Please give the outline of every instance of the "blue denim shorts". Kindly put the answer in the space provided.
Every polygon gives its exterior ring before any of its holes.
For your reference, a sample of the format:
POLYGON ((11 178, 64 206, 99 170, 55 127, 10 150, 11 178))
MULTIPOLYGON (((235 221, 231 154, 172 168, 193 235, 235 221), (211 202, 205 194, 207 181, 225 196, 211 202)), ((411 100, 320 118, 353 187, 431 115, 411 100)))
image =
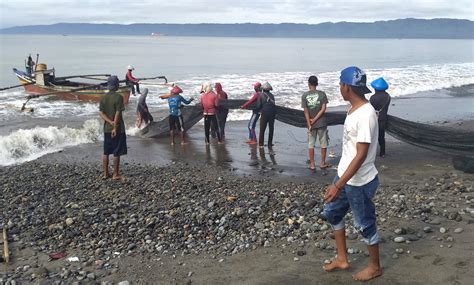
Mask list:
MULTIPOLYGON (((362 235, 365 242, 369 245, 373 245, 379 243, 379 236, 376 224, 375 206, 372 200, 375 196, 376 190, 379 185, 379 180, 377 175, 373 180, 366 184, 361 186, 356 186, 346 185, 342 188, 338 197, 332 202, 325 204, 323 211, 320 215, 324 218, 331 224, 334 230, 339 230, 345 228, 344 218, 348 211, 352 210, 354 226, 362 235)), ((334 180, 335 183, 339 178, 337 175, 334 180)))

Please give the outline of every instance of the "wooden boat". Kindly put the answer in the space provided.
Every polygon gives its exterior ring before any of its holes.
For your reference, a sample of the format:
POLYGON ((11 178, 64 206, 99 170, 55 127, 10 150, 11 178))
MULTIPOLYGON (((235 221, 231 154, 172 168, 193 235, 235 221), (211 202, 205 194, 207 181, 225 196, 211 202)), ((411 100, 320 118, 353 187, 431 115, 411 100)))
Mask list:
MULTIPOLYGON (((74 100, 99 102, 104 95, 108 92, 106 84, 107 76, 106 74, 93 75, 84 75, 61 77, 55 77, 55 69, 47 69, 46 64, 39 63, 41 64, 37 64, 36 69, 33 75, 15 68, 12 69, 27 93, 40 96, 43 95, 47 95, 56 96, 65 100, 74 100), (98 84, 82 82, 70 81, 69 78, 80 78, 92 80, 99 80, 104 82, 98 84)), ((129 103, 130 91, 129 87, 121 84, 117 92, 123 97, 123 101, 126 106, 129 103)))

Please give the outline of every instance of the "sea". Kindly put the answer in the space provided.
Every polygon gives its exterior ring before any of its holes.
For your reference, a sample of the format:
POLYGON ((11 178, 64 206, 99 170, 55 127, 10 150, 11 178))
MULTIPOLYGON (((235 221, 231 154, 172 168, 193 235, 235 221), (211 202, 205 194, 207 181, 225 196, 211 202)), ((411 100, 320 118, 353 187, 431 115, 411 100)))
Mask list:
MULTIPOLYGON (((0 35, 0 88, 19 84, 11 68, 24 69, 26 58, 30 53, 34 61, 39 53, 39 63, 46 63, 49 68, 54 68, 58 77, 72 75, 95 74, 112 74, 124 78, 128 64, 135 67, 134 76, 138 78, 162 76, 182 87, 184 97, 198 99, 201 85, 204 81, 220 82, 231 99, 246 99, 252 95, 252 83, 268 81, 273 87, 277 104, 293 108, 301 108, 301 94, 307 90, 307 79, 311 74, 319 77, 319 89, 324 90, 328 96, 330 108, 347 104, 340 96, 338 87, 340 70, 348 66, 356 65, 366 72, 369 82, 381 76, 390 84, 389 93, 397 99, 424 94, 444 96, 453 88, 472 97, 474 82, 474 40, 426 39, 347 39, 192 37, 31 35, 0 35)), ((101 122, 98 116, 98 104, 73 101, 61 101, 53 96, 36 98, 29 101, 27 107, 35 108, 33 113, 19 112, 27 94, 22 88, 0 91, 0 166, 19 164, 36 159, 44 155, 81 144, 94 143, 102 140, 101 122)), ((149 88, 147 104, 157 120, 167 116, 167 102, 157 97, 169 91, 163 80, 141 81, 141 88, 149 88)), ((128 136, 136 136, 138 129, 134 126, 137 97, 132 97, 125 114, 128 136)), ((250 112, 236 109, 229 114, 229 121, 248 120, 250 112)), ((451 118, 446 110, 434 110, 442 121, 444 116, 451 118)), ((467 114, 472 116, 474 106, 471 102, 472 109, 467 105, 467 114)), ((458 117, 466 117, 466 109, 458 117)))

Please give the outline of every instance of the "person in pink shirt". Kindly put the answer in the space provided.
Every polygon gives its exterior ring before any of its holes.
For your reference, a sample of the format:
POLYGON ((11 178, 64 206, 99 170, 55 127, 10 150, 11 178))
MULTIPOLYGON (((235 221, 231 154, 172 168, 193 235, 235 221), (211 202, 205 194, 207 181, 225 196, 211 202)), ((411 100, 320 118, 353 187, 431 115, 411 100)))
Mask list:
POLYGON ((223 90, 221 83, 215 83, 215 92, 218 97, 219 103, 219 105, 217 109, 217 121, 218 129, 211 129, 211 134, 212 138, 216 138, 216 133, 219 131, 221 135, 222 140, 226 139, 225 138, 225 127, 228 114, 229 113, 229 109, 225 106, 225 102, 228 100, 228 96, 226 92, 224 91, 223 90))
MULTIPOLYGON (((206 144, 210 144, 210 131, 211 127, 218 130, 217 118, 216 113, 217 115, 217 110, 219 106, 219 98, 213 90, 211 82, 205 82, 202 87, 201 103, 203 110, 205 130, 205 138, 206 144)), ((218 143, 221 144, 222 140, 221 134, 219 131, 215 133, 217 133, 218 143)))
MULTIPOLYGON (((260 116, 260 113, 254 108, 250 119, 248 124, 249 138, 246 142, 246 143, 251 144, 257 144, 257 139, 255 131, 256 125, 260 116)), ((252 103, 257 101, 258 98, 262 90, 261 87, 262 86, 260 82, 256 82, 253 86, 255 92, 251 98, 245 103, 240 107, 240 109, 244 109, 245 108, 252 103)))

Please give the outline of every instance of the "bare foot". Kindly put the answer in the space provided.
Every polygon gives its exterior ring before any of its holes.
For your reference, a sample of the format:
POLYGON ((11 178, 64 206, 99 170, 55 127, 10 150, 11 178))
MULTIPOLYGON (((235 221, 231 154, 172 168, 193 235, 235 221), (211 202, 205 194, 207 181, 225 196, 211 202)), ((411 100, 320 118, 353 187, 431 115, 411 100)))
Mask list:
POLYGON ((310 164, 309 169, 314 171, 315 169, 316 171, 316 168, 314 164, 310 164))
POLYGON ((322 164, 320 164, 320 169, 325 169, 331 167, 331 165, 326 163, 322 164))
POLYGON ((181 142, 181 145, 187 145, 189 143, 185 142, 181 142))
POLYGON ((113 176, 112 179, 114 180, 123 182, 126 181, 126 178, 122 176, 118 175, 117 176, 113 176))
POLYGON ((376 268, 369 266, 366 267, 366 268, 354 275, 353 274, 353 279, 359 281, 367 281, 373 279, 382 275, 382 271, 380 268, 376 268))
POLYGON ((105 180, 111 177, 110 176, 109 174, 104 174, 100 176, 100 179, 105 180))
POLYGON ((323 268, 325 271, 330 272, 336 269, 339 269, 344 270, 349 268, 350 266, 350 264, 346 261, 342 261, 337 259, 337 256, 336 259, 332 260, 331 263, 327 264, 324 265, 323 268))
POLYGON ((176 143, 172 142, 171 141, 170 145, 174 145, 176 143))

